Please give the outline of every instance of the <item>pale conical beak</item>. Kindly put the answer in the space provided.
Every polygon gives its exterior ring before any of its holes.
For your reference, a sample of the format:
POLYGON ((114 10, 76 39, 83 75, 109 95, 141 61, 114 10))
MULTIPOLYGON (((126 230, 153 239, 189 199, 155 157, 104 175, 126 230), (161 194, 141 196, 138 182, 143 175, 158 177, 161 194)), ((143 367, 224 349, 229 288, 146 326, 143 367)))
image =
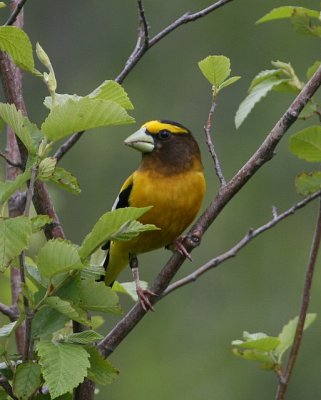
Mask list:
POLYGON ((146 134, 146 128, 143 128, 143 127, 128 137, 124 142, 127 145, 143 153, 150 152, 154 151, 154 141, 151 135, 146 134))

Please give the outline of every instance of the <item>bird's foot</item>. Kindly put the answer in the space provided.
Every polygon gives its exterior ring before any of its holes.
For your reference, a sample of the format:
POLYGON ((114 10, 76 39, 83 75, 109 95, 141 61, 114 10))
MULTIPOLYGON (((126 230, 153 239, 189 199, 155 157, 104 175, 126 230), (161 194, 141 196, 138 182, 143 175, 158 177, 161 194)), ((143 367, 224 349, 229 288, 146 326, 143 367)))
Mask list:
POLYGON ((130 257, 129 262, 132 272, 135 283, 136 288, 136 292, 138 296, 139 301, 144 311, 154 311, 154 309, 150 300, 150 297, 158 296, 155 293, 150 290, 146 288, 146 289, 141 286, 139 275, 138 262, 137 258, 135 254, 131 254, 130 257))
POLYGON ((153 305, 152 304, 150 300, 150 297, 157 297, 157 294, 148 289, 145 289, 136 283, 136 292, 138 296, 140 303, 145 312, 146 311, 154 311, 153 305))
POLYGON ((173 251, 177 251, 182 255, 189 259, 191 261, 192 261, 192 257, 191 256, 183 244, 184 236, 180 236, 171 244, 166 247, 167 248, 173 251))

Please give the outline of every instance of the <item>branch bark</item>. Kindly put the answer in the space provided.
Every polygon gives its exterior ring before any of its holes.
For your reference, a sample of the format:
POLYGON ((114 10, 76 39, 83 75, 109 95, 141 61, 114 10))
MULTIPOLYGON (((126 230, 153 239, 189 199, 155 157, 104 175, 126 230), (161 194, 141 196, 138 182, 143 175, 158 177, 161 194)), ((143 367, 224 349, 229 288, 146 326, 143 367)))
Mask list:
POLYGON ((312 244, 309 258, 306 272, 303 292, 298 322, 295 334, 293 345, 291 349, 286 368, 283 374, 281 373, 277 392, 276 396, 276 400, 284 400, 287 389, 297 358, 299 349, 302 341, 305 321, 310 301, 312 283, 316 262, 320 247, 321 237, 321 202, 320 200, 318 215, 312 244))

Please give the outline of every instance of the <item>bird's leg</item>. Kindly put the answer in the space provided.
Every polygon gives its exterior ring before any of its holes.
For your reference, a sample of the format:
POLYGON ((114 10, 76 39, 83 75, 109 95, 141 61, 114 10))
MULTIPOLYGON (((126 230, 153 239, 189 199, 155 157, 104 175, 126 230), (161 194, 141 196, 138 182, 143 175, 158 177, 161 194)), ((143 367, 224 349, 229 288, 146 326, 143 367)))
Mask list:
POLYGON ((192 257, 191 256, 188 252, 183 244, 184 236, 181 236, 176 239, 175 239, 173 243, 169 244, 166 248, 172 251, 177 251, 182 255, 189 259, 191 261, 192 261, 192 257))
POLYGON ((144 310, 146 311, 151 310, 149 311, 154 311, 154 309, 150 301, 149 297, 152 296, 157 296, 157 295, 148 289, 143 289, 140 283, 138 264, 138 260, 136 256, 137 255, 131 254, 129 256, 129 264, 132 271, 132 272, 136 287, 136 292, 138 296, 141 305, 144 310))

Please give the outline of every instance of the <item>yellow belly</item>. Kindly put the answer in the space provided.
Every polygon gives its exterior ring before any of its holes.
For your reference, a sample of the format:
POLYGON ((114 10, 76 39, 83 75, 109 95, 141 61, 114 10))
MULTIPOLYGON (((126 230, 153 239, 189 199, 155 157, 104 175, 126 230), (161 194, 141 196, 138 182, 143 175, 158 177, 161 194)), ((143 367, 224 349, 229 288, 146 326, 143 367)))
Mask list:
POLYGON ((203 173, 198 171, 192 171, 183 175, 167 176, 163 176, 160 180, 157 173, 145 172, 135 173, 133 177, 133 189, 129 199, 130 206, 141 207, 152 205, 154 207, 139 219, 141 223, 148 224, 154 224, 161 230, 157 231, 145 232, 129 242, 122 242, 123 247, 136 254, 162 247, 172 242, 191 224, 200 208, 205 192, 205 182, 203 173))
POLYGON ((120 272, 128 263, 128 258, 129 254, 137 254, 146 252, 163 247, 171 243, 182 234, 185 229, 191 224, 199 210, 205 193, 205 181, 203 173, 200 171, 185 172, 182 176, 177 174, 173 176, 162 176, 160 180, 158 173, 148 171, 144 172, 140 171, 133 174, 133 187, 129 199, 130 206, 137 207, 154 206, 138 220, 145 224, 154 224, 161 230, 144 232, 132 240, 123 242, 111 242, 109 263, 106 273, 106 283, 109 284, 117 277, 120 272))

